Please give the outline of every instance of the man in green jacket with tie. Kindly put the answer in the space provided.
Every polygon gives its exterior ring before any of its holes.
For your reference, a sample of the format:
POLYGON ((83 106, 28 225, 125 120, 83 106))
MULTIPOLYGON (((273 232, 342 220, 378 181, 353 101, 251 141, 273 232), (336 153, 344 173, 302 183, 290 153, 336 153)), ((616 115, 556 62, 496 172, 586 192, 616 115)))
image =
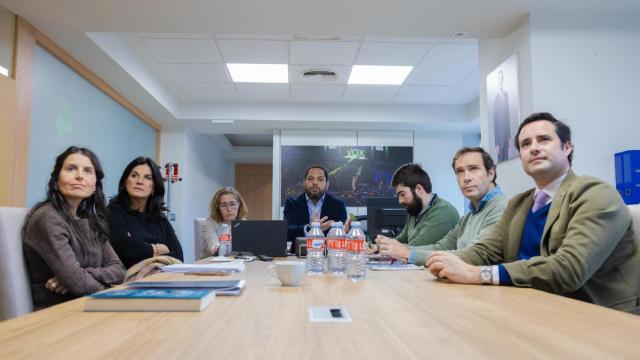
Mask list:
POLYGON ((611 185, 592 177, 576 175, 571 169, 573 146, 569 127, 548 113, 534 113, 520 124, 515 140, 523 168, 535 183, 535 188, 515 196, 510 200, 502 217, 493 229, 477 243, 461 251, 453 253, 434 252, 425 265, 433 275, 456 283, 504 285, 533 288, 620 310, 640 314, 640 251, 632 229, 630 213, 617 192, 611 185))

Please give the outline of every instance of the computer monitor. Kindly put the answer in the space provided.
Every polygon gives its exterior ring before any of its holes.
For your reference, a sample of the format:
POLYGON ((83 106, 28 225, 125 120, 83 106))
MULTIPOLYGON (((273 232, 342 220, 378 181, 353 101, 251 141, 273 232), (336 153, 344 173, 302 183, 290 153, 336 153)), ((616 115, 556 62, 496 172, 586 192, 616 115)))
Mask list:
POLYGON ((395 237, 401 232, 405 224, 407 214, 405 208, 399 204, 397 197, 378 197, 367 199, 367 235, 372 241, 377 235, 381 234, 388 237, 395 237))

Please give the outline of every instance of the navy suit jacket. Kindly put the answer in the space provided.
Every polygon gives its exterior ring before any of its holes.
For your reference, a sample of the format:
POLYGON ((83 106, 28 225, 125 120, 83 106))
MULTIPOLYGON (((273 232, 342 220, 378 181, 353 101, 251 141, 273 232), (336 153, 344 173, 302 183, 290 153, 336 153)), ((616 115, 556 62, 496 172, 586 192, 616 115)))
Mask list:
MULTIPOLYGON (((298 196, 294 197, 290 197, 285 201, 284 210, 284 218, 287 222, 288 226, 288 241, 292 241, 292 250, 295 245, 295 238, 304 236, 304 226, 310 223, 309 212, 304 192, 298 196)), ((321 210, 321 218, 327 216, 329 220, 340 221, 345 222, 347 217, 347 212, 344 202, 328 193, 325 193, 324 201, 321 210)))

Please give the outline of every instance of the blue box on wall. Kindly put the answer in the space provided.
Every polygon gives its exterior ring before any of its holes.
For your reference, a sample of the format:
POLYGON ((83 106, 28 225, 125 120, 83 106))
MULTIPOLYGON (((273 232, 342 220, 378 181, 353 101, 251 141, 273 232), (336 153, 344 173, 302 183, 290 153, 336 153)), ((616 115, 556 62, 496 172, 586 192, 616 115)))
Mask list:
POLYGON ((616 187, 626 204, 640 204, 640 150, 629 150, 615 154, 615 163, 616 187))

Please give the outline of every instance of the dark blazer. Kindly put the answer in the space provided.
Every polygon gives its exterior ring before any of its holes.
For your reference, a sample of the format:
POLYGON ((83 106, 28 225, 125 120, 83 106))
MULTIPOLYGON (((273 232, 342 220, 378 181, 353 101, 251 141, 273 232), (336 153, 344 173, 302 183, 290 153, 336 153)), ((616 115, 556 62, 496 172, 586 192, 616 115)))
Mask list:
MULTIPOLYGON (((305 192, 296 197, 290 197, 285 201, 284 210, 284 218, 288 224, 288 241, 292 241, 292 249, 294 248, 295 238, 304 236, 304 226, 310 223, 308 207, 306 201, 305 192)), ((325 193, 324 201, 321 210, 321 217, 327 216, 329 220, 346 222, 347 214, 344 202, 328 193, 325 193)))
POLYGON ((614 187, 600 180, 585 176, 578 177, 570 170, 553 198, 544 229, 540 246, 541 255, 525 260, 518 260, 517 256, 527 215, 533 203, 534 189, 512 197, 500 221, 477 243, 458 253, 463 261, 476 265, 503 264, 516 287, 530 287, 621 310, 640 314, 640 252, 633 232, 630 213, 614 187))

